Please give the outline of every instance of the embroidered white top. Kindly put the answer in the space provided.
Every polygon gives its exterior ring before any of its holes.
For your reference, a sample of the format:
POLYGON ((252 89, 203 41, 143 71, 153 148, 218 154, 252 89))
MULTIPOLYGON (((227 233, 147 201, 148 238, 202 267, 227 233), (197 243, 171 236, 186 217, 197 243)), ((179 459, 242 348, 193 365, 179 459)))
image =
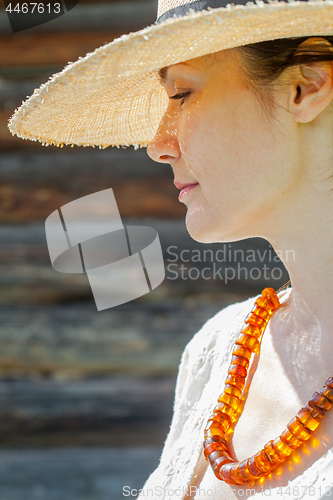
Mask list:
MULTIPOLYGON (((151 475, 143 487, 139 496, 139 500, 164 500, 183 499, 190 483, 202 449, 204 428, 222 390, 230 361, 232 347, 244 324, 244 319, 252 307, 256 298, 252 298, 229 306, 210 319, 192 339, 184 350, 180 364, 175 393, 174 412, 169 433, 167 437, 158 467, 151 475), (216 383, 220 380, 221 384, 216 383)), ((333 449, 330 449, 302 474, 289 483, 289 491, 270 490, 270 496, 283 500, 298 500, 302 498, 320 499, 333 498, 333 449)), ((263 491, 254 492, 246 498, 263 498, 263 491)), ((290 288, 279 295, 280 299, 288 296, 290 288)), ((226 498, 216 494, 210 497, 215 500, 226 498)), ((204 498, 210 498, 206 491, 204 498)), ((199 494, 196 498, 201 498, 199 494)))

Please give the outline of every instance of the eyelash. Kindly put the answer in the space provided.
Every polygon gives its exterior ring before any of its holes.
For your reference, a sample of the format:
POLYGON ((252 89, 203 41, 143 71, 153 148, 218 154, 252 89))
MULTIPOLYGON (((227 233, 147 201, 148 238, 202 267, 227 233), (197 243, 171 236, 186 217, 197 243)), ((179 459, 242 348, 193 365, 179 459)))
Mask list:
POLYGON ((170 99, 176 100, 177 99, 181 100, 181 105, 185 103, 184 102, 186 98, 191 92, 187 91, 188 92, 179 93, 172 96, 170 96, 170 99))

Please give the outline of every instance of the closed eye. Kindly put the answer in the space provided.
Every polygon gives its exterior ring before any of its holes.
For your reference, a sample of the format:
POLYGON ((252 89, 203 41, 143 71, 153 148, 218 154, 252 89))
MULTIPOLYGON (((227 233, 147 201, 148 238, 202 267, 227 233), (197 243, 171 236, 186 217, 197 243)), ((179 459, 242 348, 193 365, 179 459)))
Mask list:
POLYGON ((181 100, 181 105, 183 104, 186 98, 191 92, 187 91, 188 92, 179 93, 169 97, 171 98, 169 99, 177 100, 175 99, 181 100))

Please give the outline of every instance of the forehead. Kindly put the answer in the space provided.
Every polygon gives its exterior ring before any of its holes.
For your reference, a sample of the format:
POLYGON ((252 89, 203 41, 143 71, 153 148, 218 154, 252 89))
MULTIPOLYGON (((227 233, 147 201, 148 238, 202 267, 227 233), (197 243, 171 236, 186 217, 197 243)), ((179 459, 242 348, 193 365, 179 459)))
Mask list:
POLYGON ((195 75, 207 72, 207 70, 216 64, 221 62, 227 59, 227 50, 223 50, 218 52, 209 54, 183 62, 161 68, 158 72, 161 82, 164 83, 176 73, 183 73, 187 75, 195 75))

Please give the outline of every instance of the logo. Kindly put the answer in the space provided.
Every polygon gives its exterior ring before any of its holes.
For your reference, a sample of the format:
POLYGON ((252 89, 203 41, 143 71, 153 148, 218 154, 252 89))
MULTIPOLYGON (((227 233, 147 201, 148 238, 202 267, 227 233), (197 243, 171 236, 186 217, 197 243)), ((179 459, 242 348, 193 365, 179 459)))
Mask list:
POLYGON ((80 0, 43 0, 35 2, 21 2, 4 0, 6 10, 13 33, 29 29, 48 22, 61 16, 73 9, 80 0))
POLYGON ((99 311, 128 302, 148 293, 162 283, 165 277, 165 272, 162 251, 158 234, 156 230, 150 227, 142 226, 124 226, 121 219, 113 192, 111 188, 75 200, 63 206, 49 215, 45 222, 47 244, 52 265, 55 270, 62 273, 86 273, 93 293, 96 305, 99 311))

